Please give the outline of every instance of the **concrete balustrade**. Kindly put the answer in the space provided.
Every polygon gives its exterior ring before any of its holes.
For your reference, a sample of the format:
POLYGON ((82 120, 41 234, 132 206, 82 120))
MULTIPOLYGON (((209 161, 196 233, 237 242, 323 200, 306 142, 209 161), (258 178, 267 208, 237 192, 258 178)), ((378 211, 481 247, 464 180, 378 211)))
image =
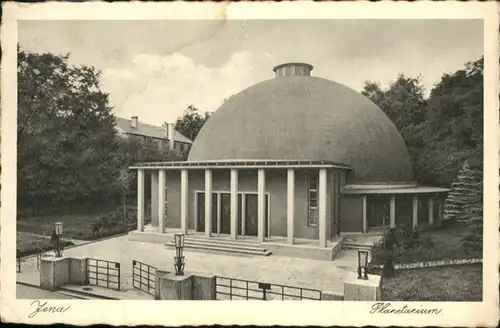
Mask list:
POLYGON ((41 259, 40 264, 40 288, 53 291, 58 289, 62 286, 67 284, 82 285, 86 284, 87 272, 86 258, 75 258, 63 257, 59 258, 53 257, 46 257, 41 259))
POLYGON ((381 276, 377 275, 368 275, 368 280, 358 279, 357 273, 351 273, 347 278, 344 283, 344 301, 381 301, 381 276))
POLYGON ((158 270, 156 276, 157 285, 156 292, 160 300, 216 300, 216 283, 214 275, 199 273, 186 273, 182 276, 177 276, 173 273, 158 270))

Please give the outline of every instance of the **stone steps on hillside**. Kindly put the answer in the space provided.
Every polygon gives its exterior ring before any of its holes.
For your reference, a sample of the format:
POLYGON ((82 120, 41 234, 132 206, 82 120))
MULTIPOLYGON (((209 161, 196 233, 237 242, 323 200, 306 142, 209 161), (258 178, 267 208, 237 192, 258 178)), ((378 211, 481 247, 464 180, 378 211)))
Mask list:
MULTIPOLYGON (((185 238, 184 243, 184 248, 188 250, 201 251, 209 251, 227 253, 233 253, 250 255, 270 256, 272 253, 264 247, 262 247, 260 243, 253 241, 245 241, 218 239, 213 239, 194 237, 196 238, 185 238)), ((165 244, 166 247, 171 248, 175 248, 175 243, 173 240, 165 244)))
POLYGON ((57 290, 59 291, 55 291, 59 294, 71 297, 75 299, 86 300, 103 300, 103 298, 93 296, 89 295, 84 295, 80 293, 70 291, 62 290, 57 290))
POLYGON ((56 291, 57 293, 72 297, 79 299, 92 300, 117 300, 118 298, 103 295, 100 293, 89 291, 88 292, 83 290, 78 286, 79 287, 69 286, 61 286, 59 290, 56 291))

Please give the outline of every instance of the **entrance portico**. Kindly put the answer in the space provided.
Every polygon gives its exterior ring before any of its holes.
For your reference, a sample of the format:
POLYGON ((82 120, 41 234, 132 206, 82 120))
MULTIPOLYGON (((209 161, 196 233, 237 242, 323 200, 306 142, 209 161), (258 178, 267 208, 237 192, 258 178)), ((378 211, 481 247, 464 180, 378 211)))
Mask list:
POLYGON ((323 161, 244 161, 177 162, 149 163, 135 165, 131 168, 138 171, 137 203, 138 207, 138 231, 144 231, 144 175, 149 174, 156 180, 152 187, 152 205, 157 208, 151 211, 153 225, 157 225, 156 231, 161 234, 165 233, 165 228, 176 228, 188 234, 202 233, 207 237, 214 235, 226 235, 233 240, 247 236, 254 235, 260 243, 270 240, 272 236, 281 237, 289 244, 293 244, 296 238, 315 239, 319 247, 326 247, 329 240, 336 236, 339 212, 338 200, 341 181, 345 172, 351 169, 347 165, 323 161), (307 176, 315 177, 315 183, 311 182, 307 176))

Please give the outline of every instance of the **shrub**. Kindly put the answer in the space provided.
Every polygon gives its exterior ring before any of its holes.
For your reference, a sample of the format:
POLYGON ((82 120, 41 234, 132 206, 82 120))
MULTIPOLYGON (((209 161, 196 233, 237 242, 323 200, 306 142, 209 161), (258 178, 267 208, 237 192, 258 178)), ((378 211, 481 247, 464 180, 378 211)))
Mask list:
POLYGON ((389 278, 394 277, 395 271, 392 255, 385 263, 383 269, 383 276, 389 278))

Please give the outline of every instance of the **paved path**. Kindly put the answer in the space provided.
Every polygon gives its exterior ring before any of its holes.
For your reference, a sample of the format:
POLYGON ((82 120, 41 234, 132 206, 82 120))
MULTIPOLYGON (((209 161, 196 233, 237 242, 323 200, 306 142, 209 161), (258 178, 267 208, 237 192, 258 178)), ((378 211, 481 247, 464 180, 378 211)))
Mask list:
POLYGON ((19 299, 72 299, 72 297, 45 290, 39 288, 33 287, 17 284, 16 287, 16 298, 19 299))
MULTIPOLYGON (((253 257, 221 254, 202 253, 185 250, 186 260, 186 272, 193 272, 208 273, 216 275, 278 284, 317 289, 339 295, 343 295, 343 283, 348 274, 356 271, 357 263, 356 250, 342 250, 337 256, 336 261, 325 261, 276 256, 272 255, 268 257, 260 256, 253 257)), ((126 235, 68 249, 64 251, 64 256, 82 256, 112 261, 121 262, 122 289, 132 289, 132 260, 138 260, 163 270, 173 270, 174 249, 168 249, 162 244, 135 242, 129 241, 126 235)), ((29 268, 36 270, 36 258, 28 259, 23 263, 24 275, 29 276, 29 268)))

